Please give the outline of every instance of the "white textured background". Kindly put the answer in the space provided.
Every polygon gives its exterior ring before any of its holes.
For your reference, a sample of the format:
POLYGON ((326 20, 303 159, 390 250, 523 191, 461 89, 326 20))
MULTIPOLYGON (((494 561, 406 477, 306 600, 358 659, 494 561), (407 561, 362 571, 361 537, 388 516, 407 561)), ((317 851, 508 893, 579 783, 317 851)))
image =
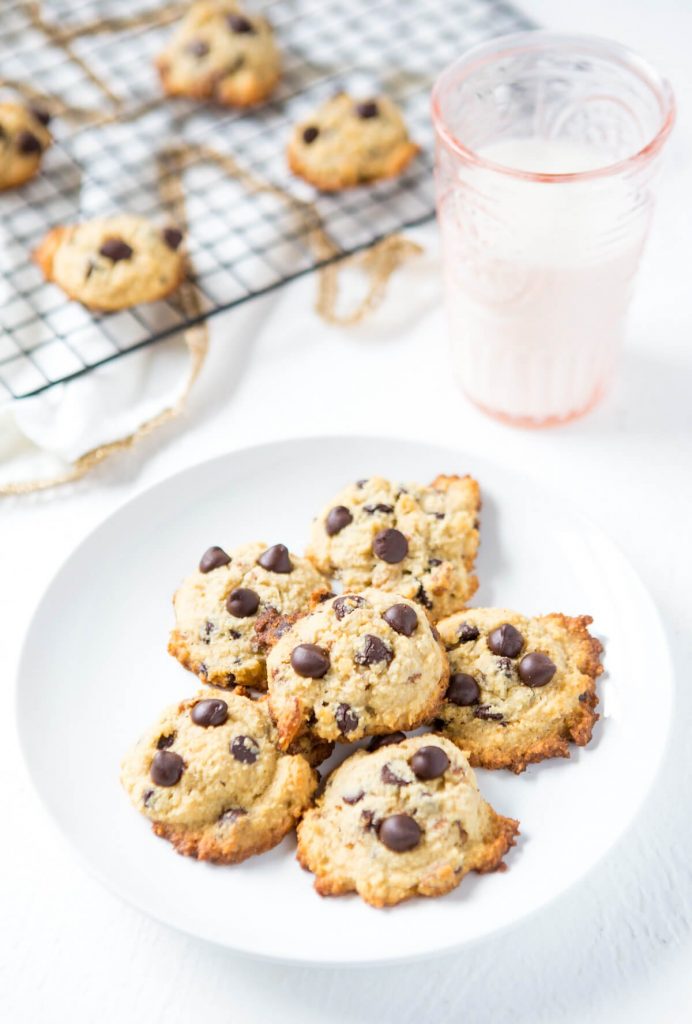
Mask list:
MULTIPOLYGON (((317 1022, 577 1024, 675 1024, 692 1020, 692 892, 690 791, 692 702, 689 581, 692 568, 692 203, 691 188, 692 4, 683 0, 525 0, 524 8, 545 26, 610 35, 641 51, 671 79, 679 102, 679 124, 670 146, 656 224, 640 279, 629 340, 616 389, 590 418, 560 430, 535 434, 508 430, 484 418, 465 403, 449 380, 444 327, 437 298, 433 232, 427 232, 428 264, 400 275, 385 316, 355 332, 330 331, 309 312, 315 283, 305 279, 284 292, 214 322, 214 350, 193 399, 185 431, 174 427, 165 439, 147 444, 147 459, 131 456, 68 493, 0 504, 0 644, 6 713, 0 717, 0 1018, 10 1024, 118 1022, 317 1022), (130 496, 181 467, 235 446, 281 437, 330 431, 400 435, 449 442, 524 468, 585 508, 620 542, 658 601, 668 627, 679 684, 669 753, 655 791, 636 824, 586 882, 522 926, 461 954, 411 966, 351 971, 298 969, 254 963, 169 930, 121 904, 83 873, 37 803, 18 760, 10 697, 21 635, 48 579, 83 534, 130 496), (421 317, 403 324, 396 320, 396 294, 414 283, 421 297, 421 317)), ((656 678, 651 679, 650 712, 656 714, 656 678)))

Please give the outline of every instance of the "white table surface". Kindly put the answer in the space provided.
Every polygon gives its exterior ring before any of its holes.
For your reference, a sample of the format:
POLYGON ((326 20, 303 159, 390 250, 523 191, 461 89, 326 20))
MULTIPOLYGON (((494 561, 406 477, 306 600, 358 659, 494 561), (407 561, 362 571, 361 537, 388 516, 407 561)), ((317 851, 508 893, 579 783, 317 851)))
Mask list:
MULTIPOLYGON (((690 172, 692 68, 692 5, 679 0, 580 0, 526 0, 524 7, 546 26, 607 34, 645 53, 673 82, 681 112, 670 148, 655 227, 640 279, 629 339, 616 388, 588 419, 561 429, 538 433, 509 430, 484 417, 465 402, 449 379, 445 332, 438 301, 433 229, 426 233, 428 271, 401 272, 382 316, 355 331, 328 329, 311 311, 315 282, 309 278, 269 298, 214 322, 212 353, 184 422, 141 446, 141 453, 113 463, 71 490, 0 505, 0 622, 6 713, 0 717, 2 841, 0 845, 0 1018, 9 1024, 179 1021, 288 1022, 511 1022, 515 1024, 689 1022, 692 997, 692 885, 689 786, 692 771, 689 600, 692 481, 692 289, 690 172), (654 594, 668 627, 679 683, 669 752, 653 793, 636 823, 587 881, 517 929, 462 953, 412 966, 347 971, 301 969, 253 962, 170 930, 124 905, 83 872, 37 802, 19 760, 10 701, 21 636, 44 587, 66 555, 87 531, 131 496, 180 468, 233 447, 283 437, 327 432, 378 433, 447 442, 524 468, 585 508, 620 543, 654 594), (396 294, 422 280, 420 316, 397 321, 396 294)), ((651 714, 656 715, 656 678, 651 678, 651 714)))

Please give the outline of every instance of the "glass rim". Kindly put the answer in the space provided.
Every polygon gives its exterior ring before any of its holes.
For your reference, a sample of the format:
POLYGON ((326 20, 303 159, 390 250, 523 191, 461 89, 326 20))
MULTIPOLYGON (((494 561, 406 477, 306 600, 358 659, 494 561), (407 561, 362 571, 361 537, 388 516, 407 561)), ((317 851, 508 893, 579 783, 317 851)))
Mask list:
POLYGON ((518 179, 535 182, 564 183, 589 180, 618 174, 650 159, 659 151, 672 129, 676 115, 676 104, 671 84, 637 53, 610 39, 589 34, 552 32, 548 30, 534 29, 500 36, 476 45, 464 53, 440 73, 434 84, 431 97, 432 117, 435 132, 445 145, 467 162, 484 169, 518 179), (597 53, 639 77, 657 99, 661 117, 659 128, 647 143, 631 155, 611 163, 590 170, 558 173, 526 171, 489 160, 461 142, 449 129, 441 110, 441 91, 451 76, 463 69, 461 77, 466 78, 480 68, 505 56, 546 48, 548 46, 597 53))

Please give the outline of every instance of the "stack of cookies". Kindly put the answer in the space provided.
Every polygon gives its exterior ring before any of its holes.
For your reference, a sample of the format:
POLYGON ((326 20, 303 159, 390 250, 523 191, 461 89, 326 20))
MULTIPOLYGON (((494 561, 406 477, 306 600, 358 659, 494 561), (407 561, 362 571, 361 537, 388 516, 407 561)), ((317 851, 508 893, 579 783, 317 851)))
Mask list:
POLYGON ((316 517, 305 558, 292 553, 282 544, 248 543, 235 548, 210 547, 174 596, 175 622, 168 651, 206 685, 198 694, 168 709, 124 760, 121 779, 135 806, 180 853, 227 865, 272 848, 297 825, 299 863, 315 874, 315 889, 325 896, 356 891, 372 906, 392 905, 414 895, 441 895, 456 887, 468 871, 489 872, 500 867, 518 832, 518 822, 495 812, 478 791, 473 766, 522 772, 528 764, 569 753, 569 744, 585 745, 592 738, 602 646, 587 630, 592 619, 554 613, 532 618, 511 610, 466 607, 478 584, 473 569, 479 538, 480 492, 472 477, 439 476, 429 485, 397 484, 378 476, 358 481, 338 493, 316 517), (348 756, 321 781, 317 769, 337 745, 347 745, 348 756))

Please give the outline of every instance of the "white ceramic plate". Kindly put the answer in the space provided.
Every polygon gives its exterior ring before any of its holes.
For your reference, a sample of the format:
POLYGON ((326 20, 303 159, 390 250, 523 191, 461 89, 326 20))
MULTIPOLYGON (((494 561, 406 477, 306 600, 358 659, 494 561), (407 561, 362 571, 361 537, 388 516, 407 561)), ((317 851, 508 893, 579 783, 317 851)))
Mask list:
POLYGON ((512 925, 581 880, 630 823, 651 784, 665 741, 670 717, 672 686, 667 647, 656 609, 632 568, 612 542, 577 512, 514 472, 446 448, 395 440, 334 438, 286 441, 229 454, 184 471, 140 495, 104 522, 77 548, 51 584, 29 628, 19 673, 18 712, 21 740, 34 783, 57 824, 96 875, 128 901, 162 921, 235 950, 271 958, 314 963, 370 963, 402 959, 447 950, 512 925), (483 491, 482 543, 478 569, 482 585, 473 603, 514 607, 527 612, 590 613, 605 644, 607 673, 599 682, 602 715, 589 748, 575 751, 571 760, 545 762, 516 777, 508 772, 478 772, 481 790, 500 813, 520 819, 522 837, 506 858, 510 870, 485 877, 469 876, 455 892, 436 900, 417 899, 387 911, 371 909, 354 896, 326 900, 313 893, 311 876, 296 865, 292 836, 269 853, 234 867, 215 867, 178 856, 131 807, 118 782, 119 760, 163 706, 195 690, 195 679, 166 654, 173 590, 211 543, 228 547, 256 538, 302 550, 313 514, 347 481, 377 473, 404 480, 430 480, 440 472, 475 474, 483 491), (651 680, 656 686, 656 714, 651 714, 651 680))

